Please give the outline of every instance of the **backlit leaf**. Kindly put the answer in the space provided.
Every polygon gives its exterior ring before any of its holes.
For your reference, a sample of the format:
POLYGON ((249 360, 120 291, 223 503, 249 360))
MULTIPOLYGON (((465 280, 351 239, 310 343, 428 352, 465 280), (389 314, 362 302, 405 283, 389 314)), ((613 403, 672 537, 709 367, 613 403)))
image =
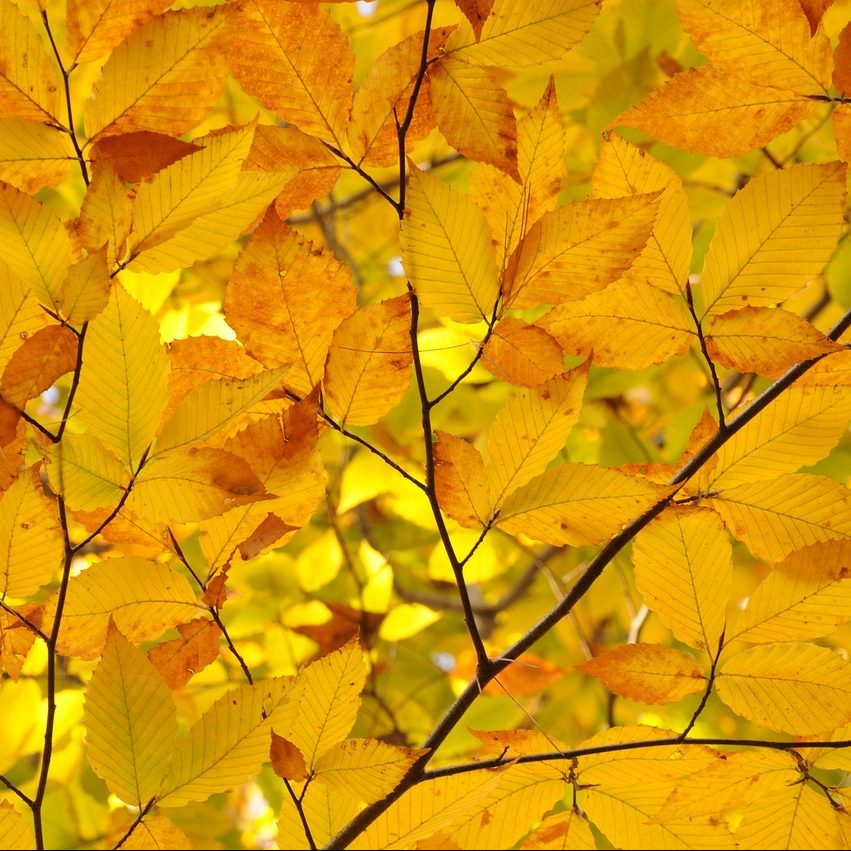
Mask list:
POLYGON ((11 851, 33 851, 36 847, 35 841, 30 826, 21 814, 17 812, 9 801, 1 801, 0 806, 0 843, 11 851))
POLYGON ((564 363, 563 352, 557 341, 541 328, 512 317, 506 317, 497 324, 484 347, 481 363, 491 374, 509 383, 526 387, 535 387, 561 373, 564 363))
POLYGON ((575 849, 575 851, 595 851, 596 843, 586 820, 574 809, 569 810, 546 817, 541 823, 524 841, 520 848, 532 851, 561 851, 565 849, 575 849))
POLYGON ((154 849, 188 849, 193 847, 189 839, 183 831, 163 816, 159 815, 147 815, 135 830, 121 845, 121 849, 137 849, 147 851, 154 849))
POLYGON ((67 328, 55 324, 40 329, 26 339, 13 355, 3 372, 0 381, 0 395, 8 402, 23 409, 28 401, 49 388, 62 375, 73 370, 76 364, 78 341, 77 336, 67 328))
POLYGON ((206 667, 218 658, 221 633, 219 626, 207 618, 198 618, 185 624, 178 624, 179 638, 162 643, 149 651, 148 660, 158 671, 169 688, 176 689, 184 687, 194 674, 206 667))
MULTIPOLYGON (((311 783, 304 793, 302 808, 315 844, 322 843, 326 844, 357 814, 361 807, 355 790, 351 790, 351 794, 341 793, 337 789, 322 783, 311 783)), ((279 816, 277 839, 280 847, 306 851, 311 848, 305 835, 303 823, 292 801, 287 796, 284 800, 279 816)), ((301 783, 291 783, 296 795, 301 795, 304 790, 301 783)))
POLYGON ((71 324, 81 325, 93 319, 107 306, 111 285, 107 261, 108 244, 104 244, 97 250, 91 252, 84 258, 75 263, 69 268, 67 277, 63 283, 61 294, 61 310, 71 324))
POLYGON ((29 194, 33 194, 44 186, 54 186, 60 183, 68 173, 74 161, 74 152, 68 135, 38 121, 15 118, 0 118, 0 179, 29 194))
POLYGON ((201 146, 162 134, 149 131, 138 131, 115 136, 109 136, 98 139, 92 147, 92 157, 95 168, 105 163, 124 181, 138 183, 181 158, 199 150, 201 146))
POLYGON ((444 512, 463 526, 473 528, 484 525, 488 520, 492 503, 483 460, 477 450, 470 443, 438 429, 434 445, 435 463, 435 487, 439 503, 444 512))

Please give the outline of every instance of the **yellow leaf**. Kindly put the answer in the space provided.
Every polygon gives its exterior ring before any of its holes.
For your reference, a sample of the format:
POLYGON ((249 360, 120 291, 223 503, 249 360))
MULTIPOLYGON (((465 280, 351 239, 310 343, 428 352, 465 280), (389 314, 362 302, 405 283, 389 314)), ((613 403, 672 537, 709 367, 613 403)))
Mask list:
POLYGON ((356 293, 349 270, 327 250, 314 246, 281 223, 274 211, 270 211, 252 236, 239 258, 227 284, 223 309, 228 322, 237 332, 246 350, 269 368, 292 364, 284 382, 298 394, 307 394, 320 379, 335 328, 357 308, 356 293))
POLYGON ((851 492, 843 485, 831 478, 800 474, 786 474, 769 483, 757 482, 727 489, 707 502, 719 513, 734 536, 743 541, 754 555, 772 562, 779 562, 794 551, 816 543, 851 537, 851 492))
POLYGON ((717 463, 711 471, 700 478, 703 490, 724 490, 752 482, 770 480, 816 462, 827 455, 846 431, 851 413, 851 387, 847 386, 794 386, 770 403, 726 443, 717 454, 717 463))
POLYGON ((0 371, 5 368, 16 349, 32 334, 45 325, 45 314, 29 287, 22 283, 18 277, 10 275, 7 270, 0 267, 0 371))
POLYGON ((813 545, 793 553, 777 566, 749 597, 747 607, 734 624, 728 635, 729 640, 738 639, 757 644, 810 639, 829 634, 835 627, 851 618, 851 573, 847 565, 851 562, 851 542, 839 541, 813 545))
POLYGON ((528 387, 535 387, 561 373, 564 366, 564 355, 557 341, 541 328, 512 317, 507 317, 499 321, 485 345, 480 363, 494 376, 512 384, 528 387))
POLYGON ((112 508, 117 505, 130 479, 130 473, 124 464, 93 434, 65 432, 61 443, 48 445, 41 449, 47 460, 45 467, 52 491, 62 496, 70 509, 89 511, 98 508, 112 508))
POLYGON ((245 232, 251 230, 271 202, 275 200, 287 177, 286 173, 243 172, 237 175, 235 183, 221 197, 216 208, 202 214, 164 242, 144 249, 143 253, 132 264, 134 270, 156 273, 183 268, 222 252, 245 232))
POLYGON ((583 396, 587 385, 588 363, 578 368, 548 381, 536 388, 514 397, 497 415, 487 434, 488 484, 492 505, 498 508, 515 491, 543 472, 563 448, 565 440, 578 420, 583 396))
POLYGON ((491 500, 483 461, 478 451, 469 443, 444 431, 437 430, 434 446, 435 464, 435 488, 441 509, 461 525, 468 528, 483 526, 490 516, 491 500))
MULTIPOLYGON (((16 615, 3 610, 0 614, 0 667, 14 682, 19 679, 24 662, 37 637, 37 633, 16 615)), ((42 608, 33 604, 18 605, 15 610, 17 614, 25 617, 30 624, 40 627, 42 622, 42 608)))
POLYGON ((0 179, 29 194, 33 194, 45 186, 55 186, 65 178, 76 159, 69 136, 52 126, 35 121, 16 118, 0 118, 0 179))
POLYGON ((593 292, 580 300, 558 304, 536 323, 556 339, 567 354, 593 358, 596 365, 635 370, 663 362, 671 357, 686 352, 695 336, 693 321, 682 299, 670 295, 648 284, 622 280, 610 285, 600 292, 593 292))
POLYGON ((623 275, 628 279, 644 281, 672 293, 682 292, 688 277, 692 253, 692 234, 687 197, 679 176, 668 166, 614 134, 606 134, 591 179, 591 198, 614 198, 662 191, 658 211, 651 235, 641 253, 623 275))
POLYGON ((360 694, 366 679, 366 669, 360 644, 357 640, 352 640, 339 649, 308 665, 299 675, 293 698, 300 710, 289 727, 277 724, 276 729, 297 746, 303 755, 309 770, 314 770, 318 764, 317 760, 345 739, 354 723, 360 704, 360 694))
POLYGON ((456 52, 468 61, 484 65, 522 67, 561 60, 566 52, 586 34, 598 13, 600 5, 596 0, 495 0, 490 14, 482 26, 480 37, 476 39, 470 26, 463 22, 447 45, 447 53, 456 52))
POLYGON ((34 851, 36 846, 32 831, 28 823, 21 814, 17 812, 9 801, 1 801, 0 806, 0 845, 10 851, 34 851))
POLYGON ((74 415, 124 463, 135 471, 142 456, 151 444, 167 397, 168 359, 159 341, 158 322, 118 284, 112 287, 107 307, 89 325, 84 342, 84 355, 78 392, 75 397, 74 415))
POLYGON ((808 321, 786 310, 748 307, 713 317, 705 332, 707 351, 712 359, 726 367, 740 371, 775 377, 798 362, 840 350, 842 346, 830 340, 808 321))
POLYGON ((468 819, 451 832, 451 840, 460 848, 512 848, 529 829, 530 819, 539 817, 564 796, 564 777, 569 768, 569 762, 565 760, 551 762, 511 766, 499 775, 500 782, 488 798, 487 805, 479 810, 473 808, 468 819))
POLYGON ((732 586, 732 549, 726 532, 718 516, 713 512, 702 509, 677 508, 668 511, 645 527, 636 537, 633 548, 636 586, 647 604, 678 639, 712 655, 717 651, 719 639, 724 628, 727 602, 732 586))
POLYGON ((121 845, 122 849, 145 851, 152 849, 190 849, 194 846, 184 832, 163 816, 157 815, 147 815, 141 822, 135 830, 121 845))
POLYGON ((832 730, 851 719, 851 665, 831 650, 807 643, 787 643, 760 646, 741 652, 723 662, 715 682, 718 695, 733 711, 756 724, 774 730, 800 735, 815 735, 832 730))
POLYGON ((60 111, 60 94, 64 89, 55 58, 49 54, 47 47, 30 20, 18 8, 14 3, 3 3, 0 9, 0 85, 0 117, 28 119, 42 123, 61 125, 56 117, 60 111))
POLYGON ((14 353, 3 371, 0 381, 0 393, 5 401, 21 409, 25 407, 28 401, 48 389, 61 375, 74 370, 77 360, 78 337, 71 330, 63 326, 47 325, 31 334, 14 353))
POLYGON ((202 617, 176 626, 181 637, 163 643, 151 649, 148 654, 148 660, 157 669, 169 688, 174 689, 183 688, 195 673, 202 670, 218 658, 220 641, 222 634, 218 625, 208 618, 202 617))
POLYGON ((151 180, 140 185, 133 208, 133 227, 130 239, 130 254, 123 262, 143 271, 163 271, 155 259, 152 268, 148 268, 143 253, 147 250, 164 243, 186 228, 196 219, 219 208, 222 200, 233 188, 240 173, 241 166, 250 148, 254 126, 250 124, 232 131, 207 137, 197 142, 204 145, 203 149, 181 159, 157 173, 151 180))
POLYGON ((409 179, 407 202, 401 237, 405 270, 419 298, 436 313, 459 322, 472 323, 490 319, 499 294, 498 274, 491 245, 490 231, 483 215, 467 196, 427 173, 412 167, 409 179))
POLYGON ((821 385, 833 386, 851 383, 851 350, 847 349, 843 351, 834 353, 823 358, 813 366, 795 383, 800 386, 821 385))
MULTIPOLYGON (((186 578, 167 564, 135 557, 109 558, 91 566, 70 580, 57 647, 58 653, 90 660, 101 654, 110 616, 124 636, 135 643, 157 638, 164 631, 200 613, 195 593, 186 578)), ((47 604, 45 616, 49 622, 55 609, 56 597, 47 604)))
MULTIPOLYGON (((362 808, 357 796, 357 790, 351 789, 349 794, 345 794, 325 784, 312 783, 304 790, 303 784, 291 783, 294 793, 299 796, 304 792, 302 806, 305 818, 309 825, 315 846, 326 845, 362 808)), ((285 795, 279 816, 277 839, 279 847, 301 851, 306 851, 311 847, 306 838, 303 823, 291 799, 285 795)))
POLYGON ((93 163, 91 181, 81 207, 80 217, 69 224, 69 232, 76 246, 87 249, 90 253, 97 251, 106 243, 107 247, 106 263, 111 270, 126 253, 126 241, 131 229, 133 205, 133 195, 107 159, 93 163))
POLYGON ((0 243, 3 247, 0 263, 26 287, 31 289, 37 300, 56 310, 61 297, 61 287, 71 261, 71 247, 67 232, 54 212, 47 207, 11 186, 0 184, 0 243))
POLYGON ((740 4, 731 5, 723 0, 677 0, 678 11, 684 28, 702 53, 715 63, 726 63, 736 67, 738 74, 758 84, 766 83, 804 95, 826 93, 829 85, 832 60, 830 42, 822 30, 817 30, 812 39, 809 24, 798 0, 777 0, 769 3, 764 0, 748 0, 740 4))
POLYGON ((254 96, 288 123, 311 135, 331 141, 339 148, 346 148, 346 132, 353 96, 354 55, 346 35, 328 12, 315 3, 281 3, 276 0, 251 0, 229 19, 226 50, 231 72, 246 92, 254 96))
POLYGON ((105 781, 110 791, 127 803, 140 808, 159 793, 178 737, 177 713, 171 693, 159 674, 140 651, 131 644, 112 623, 108 631, 102 658, 92 674, 86 689, 84 724, 86 730, 87 756, 94 772, 105 781))
POLYGON ((216 378, 201 384, 192 390, 183 398, 158 434, 156 446, 156 454, 206 439, 235 421, 253 406, 279 387, 287 371, 285 367, 280 369, 267 370, 247 379, 216 378))
POLYGON ((195 801, 204 801, 212 794, 229 790, 251 778, 269 758, 270 729, 289 725, 299 709, 298 703, 292 699, 292 687, 290 678, 277 678, 231 689, 215 701, 176 746, 170 771, 164 783, 164 790, 159 802, 161 806, 176 807, 195 801))
POLYGON ((223 50, 225 13, 220 7, 182 9, 155 17, 136 30, 113 51, 85 111, 85 124, 89 139, 105 132, 110 134, 147 130, 178 136, 199 124, 221 93, 227 68, 223 50))
POLYGON ((67 30, 69 47, 75 64, 92 61, 106 56, 126 39, 135 29, 155 15, 160 14, 170 5, 169 0, 69 0, 67 7, 67 30))
POLYGON ((670 145, 709 156, 724 157, 738 156, 760 147, 789 130, 815 110, 816 102, 803 99, 790 90, 765 85, 765 81, 775 82, 770 75, 761 83, 751 82, 742 76, 742 66, 738 64, 692 68, 679 73, 646 96, 643 100, 620 115, 613 123, 634 127, 670 145))
POLYGON ((704 263, 701 285, 705 313, 719 314, 748 305, 771 306, 786 299, 804 287, 820 273, 835 249, 843 228, 842 216, 845 205, 845 165, 841 163, 796 165, 755 177, 730 201, 720 219, 704 263))
POLYGON ((483 210, 496 243, 499 266, 513 252, 526 230, 546 213, 556 208, 564 173, 564 133, 558 108, 555 85, 552 77, 541 100, 517 122, 518 169, 521 185, 506 174, 484 163, 478 164, 471 177, 470 194, 475 203, 483 210))
POLYGON ((264 488, 246 462, 231 453, 219 449, 189 447, 171 450, 152 459, 140 472, 126 505, 129 510, 156 521, 164 523, 197 521, 223 513, 229 509, 262 499, 264 488))
POLYGON ((488 163, 518 182, 520 178, 517 160, 517 128, 511 101, 491 70, 450 55, 443 58, 430 69, 429 76, 432 110, 439 129, 449 143, 461 154, 477 161, 488 163))
POLYGON ((390 851, 416 847, 417 842, 428 838, 439 832, 450 832, 469 818, 472 814, 481 812, 495 797, 501 774, 492 774, 484 778, 476 772, 440 778, 419 784, 396 801, 348 846, 354 849, 366 849, 381 848, 390 851))
POLYGON ((99 249, 92 252, 69 268, 67 277, 63 283, 61 293, 61 311, 72 325, 81 325, 91 320, 104 310, 108 302, 111 283, 107 262, 108 243, 104 243, 99 249))
POLYGON ((408 294, 363 307, 343 321, 335 330, 325 366, 324 391, 329 410, 341 424, 358 425, 371 425, 394 408, 406 390, 410 381, 410 366, 412 359, 410 335, 410 298, 408 294))
POLYGON ((54 578, 62 563, 64 544, 55 502, 44 494, 39 481, 38 468, 34 467, 20 474, 0 499, 0 551, 4 555, 0 564, 0 598, 11 597, 21 598, 29 596, 54 578))
POLYGON ((368 804, 381 799, 393 790, 416 761, 428 752, 424 750, 414 750, 394 746, 375 739, 348 739, 324 752, 315 762, 315 779, 324 783, 343 794, 356 794, 358 798, 368 804))
POLYGON ((839 157, 847 163, 851 161, 851 106, 844 104, 840 104, 834 111, 832 115, 832 121, 835 140, 839 157))
MULTIPOLYGON (((406 114, 413 85, 417 77, 421 60, 423 32, 410 35, 391 47, 378 57, 355 93, 351 121, 348 130, 348 138, 355 161, 377 166, 398 165, 399 149, 396 116, 401 120, 406 114)), ((428 91, 431 83, 426 75, 419 94, 414 115, 406 136, 408 146, 427 135, 435 125, 429 104, 428 91)), ((428 49, 429 56, 436 56, 441 51, 452 28, 444 27, 431 30, 428 49)))
POLYGON ((595 851, 596 843, 586 820, 574 809, 569 810, 546 817, 541 823, 524 841, 521 847, 525 851, 562 851, 567 848, 576 851, 595 851))
POLYGON ((498 525, 513 535, 521 534, 557 546, 568 544, 575 546, 600 543, 621 530, 625 525, 665 497, 670 489, 619 471, 591 465, 567 463, 550 469, 515 492, 506 502, 498 519, 498 525))
POLYGON ((547 214, 530 229, 511 259, 507 273, 509 284, 507 306, 518 308, 534 307, 539 304, 558 304, 582 298, 603 289, 621 276, 644 248, 651 233, 658 206, 659 193, 624 198, 587 200, 573 203, 547 214))

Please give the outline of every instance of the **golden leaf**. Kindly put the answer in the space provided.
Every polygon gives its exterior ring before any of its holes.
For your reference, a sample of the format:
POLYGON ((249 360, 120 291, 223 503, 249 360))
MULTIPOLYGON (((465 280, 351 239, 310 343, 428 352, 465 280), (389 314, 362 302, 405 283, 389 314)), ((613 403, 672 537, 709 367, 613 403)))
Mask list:
POLYGON ((435 467, 435 488, 441 509, 462 526, 472 528, 483 526, 487 521, 490 513, 491 501, 483 460, 477 450, 469 443, 444 431, 437 430, 434 445, 435 467))
POLYGON ((176 626, 181 637, 163 643, 151 649, 148 654, 148 660, 157 669, 170 689, 182 689, 195 673, 199 672, 218 658, 221 631, 218 625, 207 618, 202 617, 176 626))
POLYGON ((572 809, 553 815, 547 816, 535 830, 526 838, 520 847, 526 851, 563 851, 563 849, 574 849, 574 851, 595 851, 596 843, 587 822, 576 810, 572 809))
POLYGON ((1 801, 0 806, 0 842, 4 848, 14 851, 34 851, 36 845, 30 826, 21 814, 17 812, 9 801, 1 801))
POLYGON ((38 330, 27 338, 11 357, 3 372, 0 381, 0 393, 6 401, 19 408, 24 408, 29 400, 37 396, 53 385, 57 378, 75 368, 77 360, 78 338, 69 328, 56 325, 49 325, 38 330))
POLYGON ((561 373, 564 365, 564 355, 558 342, 541 328, 512 317, 506 317, 499 321, 484 347, 480 363, 494 376, 515 385, 535 387, 561 373))
POLYGON ((17 118, 0 118, 0 179, 29 194, 35 194, 41 187, 58 185, 66 177, 75 159, 73 148, 69 136, 53 126, 36 121, 17 118))

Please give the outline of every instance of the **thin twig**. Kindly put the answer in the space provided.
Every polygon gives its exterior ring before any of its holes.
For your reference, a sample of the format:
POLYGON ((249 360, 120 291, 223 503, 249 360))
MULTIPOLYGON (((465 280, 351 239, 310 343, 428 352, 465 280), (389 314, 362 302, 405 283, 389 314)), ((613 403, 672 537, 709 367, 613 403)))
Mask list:
POLYGON ((709 354, 701 322, 697 315, 694 305, 693 296, 690 282, 687 282, 685 287, 686 301, 695 326, 696 332, 704 359, 709 369, 714 390, 720 431, 724 431, 726 426, 721 387, 714 362, 709 354))
POLYGON ((352 158, 335 146, 323 140, 323 142, 327 149, 344 162, 361 177, 368 182, 377 193, 395 207, 397 203, 374 177, 368 172, 355 162, 352 158))
POLYGON ((712 660, 711 666, 706 686, 700 701, 693 714, 688 724, 679 736, 684 741, 691 731, 706 705, 714 686, 717 667, 724 646, 725 632, 723 629, 719 641, 717 650, 712 660))
POLYGON ((9 780, 4 775, 0 774, 0 782, 10 791, 19 797, 27 806, 31 808, 33 804, 32 799, 24 793, 13 783, 9 780))
MULTIPOLYGON (((316 851, 317 846, 311 832, 310 827, 304 812, 303 803, 304 794, 297 796, 288 780, 284 779, 284 784, 292 800, 301 821, 304 833, 310 849, 316 851)), ((304 790, 306 793, 307 785, 304 790)))
POLYGON ((145 816, 149 813, 157 798, 154 797, 149 800, 145 806, 141 809, 136 818, 124 834, 113 847, 113 851, 121 848, 124 844, 141 824, 145 816))

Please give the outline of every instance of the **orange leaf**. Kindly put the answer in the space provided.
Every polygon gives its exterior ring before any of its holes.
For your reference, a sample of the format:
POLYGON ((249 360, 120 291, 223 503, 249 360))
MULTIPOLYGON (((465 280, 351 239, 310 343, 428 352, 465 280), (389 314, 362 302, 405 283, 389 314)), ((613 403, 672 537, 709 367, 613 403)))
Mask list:
POLYGON ((331 619, 320 624, 310 624, 291 627, 292 631, 305 636, 319 644, 318 655, 324 656, 338 649, 354 638, 358 638, 361 643, 369 645, 384 618, 384 614, 355 609, 343 604, 333 603, 324 603, 331 613, 331 619))
POLYGON ((212 621, 204 617, 176 626, 182 637, 164 643, 151 649, 148 654, 148 659, 159 671, 168 686, 176 690, 184 687, 194 674, 206 667, 218 658, 221 633, 219 627, 212 621))
MULTIPOLYGON (((24 621, 7 611, 0 609, 0 669, 6 672, 13 681, 17 681, 26 657, 36 638, 36 633, 24 621)), ((25 604, 15 609, 19 614, 36 627, 40 628, 42 611, 41 607, 34 604, 25 604)))
POLYGON ((202 149, 201 146, 162 134, 148 131, 138 131, 100 139, 92 146, 92 158, 94 162, 109 162, 117 175, 123 180, 132 183, 137 183, 185 156, 202 149))
MULTIPOLYGON (((537 694, 548 686, 562 678, 565 672, 549 661, 535 654, 525 653, 520 659, 515 661, 498 675, 484 690, 485 694, 504 696, 508 694, 515 697, 537 694)), ((454 676, 464 679, 471 679, 475 677, 475 660, 470 656, 460 661, 453 672, 454 676)))
POLYGON ((435 486, 440 507, 447 514, 463 526, 470 528, 480 527, 486 523, 490 513, 490 494, 483 461, 478 451, 469 443, 444 431, 438 430, 436 434, 437 439, 434 444, 435 468, 435 486))
POLYGON ((301 781, 306 780, 308 776, 307 767, 303 755, 296 745, 276 733, 273 728, 271 733, 270 760, 275 774, 286 780, 301 781))
POLYGON ((22 409, 28 401, 49 388, 59 376, 71 371, 76 367, 78 338, 70 329, 63 326, 52 325, 40 329, 26 339, 13 355, 6 367, 0 381, 0 393, 8 402, 22 409))
POLYGON ((557 341, 542 329, 517 318, 506 317, 497 324, 484 348, 481 360, 482 365, 493 375, 512 384, 527 387, 534 387, 564 371, 564 355, 557 341))
POLYGON ((834 56, 833 82, 841 95, 851 95, 851 23, 847 23, 840 33, 839 40, 834 56))
POLYGON ((705 684, 704 678, 694 659, 678 650, 653 644, 630 644, 607 651, 580 665, 578 669, 601 680, 611 691, 619 695, 647 703, 666 703, 679 701, 688 695, 702 692, 705 684))
POLYGON ((227 599, 227 592, 226 588, 228 568, 225 567, 211 580, 208 583, 202 599, 204 603, 217 609, 221 609, 224 605, 227 599))
POLYGON ((482 28, 492 9, 495 0, 455 0, 456 4, 471 24, 477 40, 480 37, 482 28))

